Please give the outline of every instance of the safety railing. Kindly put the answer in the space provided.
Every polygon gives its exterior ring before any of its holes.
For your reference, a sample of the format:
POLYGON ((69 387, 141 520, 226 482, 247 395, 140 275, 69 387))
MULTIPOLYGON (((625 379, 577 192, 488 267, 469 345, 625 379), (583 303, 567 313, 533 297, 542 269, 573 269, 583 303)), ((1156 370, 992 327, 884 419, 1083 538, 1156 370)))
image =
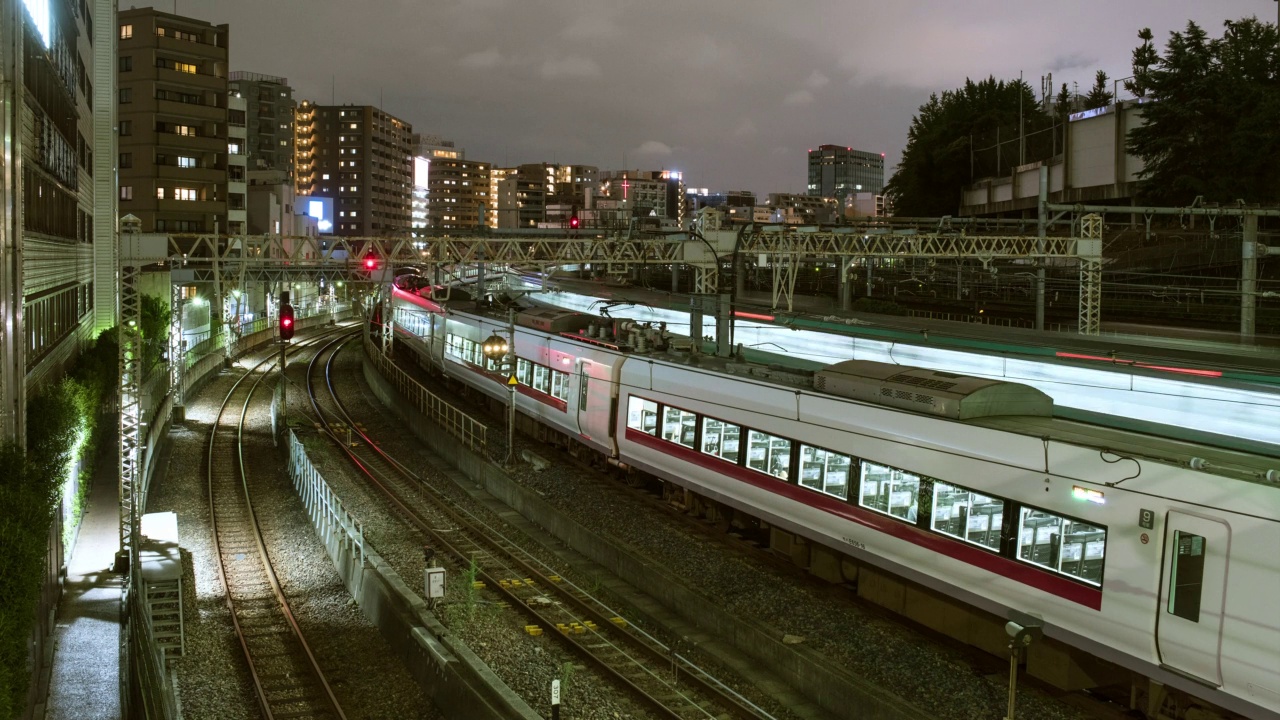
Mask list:
POLYGON ((907 316, 912 318, 934 320, 980 324, 1002 327, 1031 327, 1035 323, 1021 319, 987 317, 983 315, 975 315, 963 313, 955 313, 908 309, 907 316))
POLYGON ((483 452, 487 447, 487 426, 451 405, 420 384, 383 355, 366 332, 364 338, 364 349, 366 354, 374 363, 380 374, 395 386, 397 390, 421 412, 452 435, 462 441, 465 446, 474 451, 483 452))
POLYGON ((140 572, 131 573, 125 589, 124 605, 127 609, 126 626, 123 633, 126 646, 120 661, 128 668, 127 675, 132 692, 121 699, 123 705, 129 709, 129 716, 160 720, 173 720, 178 717, 177 704, 166 668, 164 651, 155 640, 151 619, 147 610, 140 572))
POLYGON ((290 453, 289 472, 296 490, 319 533, 326 541, 336 533, 340 533, 339 540, 348 542, 363 567, 366 560, 363 526, 345 507, 310 460, 304 444, 291 428, 289 432, 290 453))

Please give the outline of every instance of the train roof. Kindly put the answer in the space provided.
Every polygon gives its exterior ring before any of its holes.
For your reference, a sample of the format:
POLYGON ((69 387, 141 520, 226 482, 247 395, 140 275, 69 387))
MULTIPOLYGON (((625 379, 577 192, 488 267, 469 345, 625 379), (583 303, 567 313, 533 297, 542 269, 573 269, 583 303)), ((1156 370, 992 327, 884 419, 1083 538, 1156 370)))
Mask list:
POLYGON ((921 368, 901 366, 867 360, 848 360, 825 367, 814 374, 813 387, 817 391, 871 403, 886 405, 960 420, 1005 415, 1052 417, 1053 401, 1046 393, 1026 385, 921 368))
MULTIPOLYGON (((618 347, 615 352, 788 387, 847 397, 858 401, 950 418, 960 422, 1078 445, 1185 466, 1201 460, 1203 472, 1274 486, 1280 476, 1280 448, 1166 425, 1138 422, 1134 427, 1118 426, 1114 417, 1058 409, 1056 418, 1052 399, 1037 389, 1021 384, 868 361, 847 361, 825 366, 772 353, 748 349, 738 358, 720 358, 711 353, 691 354, 687 349, 638 352, 618 347), (930 385, 933 397, 955 404, 953 411, 941 412, 914 397, 930 385), (833 386, 858 382, 876 388, 874 397, 832 390, 833 386), (912 396, 909 400, 898 395, 909 391, 912 396), (826 389, 814 381, 821 376, 826 389)), ((527 316, 520 326, 530 327, 563 318, 612 322, 616 320, 559 309, 542 316, 540 323, 527 316)), ((558 339, 592 342, 569 332, 561 332, 558 339)))

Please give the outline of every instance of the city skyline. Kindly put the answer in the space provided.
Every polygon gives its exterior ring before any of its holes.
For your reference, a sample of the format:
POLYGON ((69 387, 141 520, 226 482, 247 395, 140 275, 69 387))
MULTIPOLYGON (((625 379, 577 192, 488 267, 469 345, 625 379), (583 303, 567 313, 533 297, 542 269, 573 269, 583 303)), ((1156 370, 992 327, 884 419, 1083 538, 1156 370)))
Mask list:
POLYGON ((507 167, 532 162, 582 163, 605 168, 678 169, 698 188, 804 192, 807 149, 829 142, 886 154, 886 179, 898 163, 912 116, 930 94, 960 86, 966 77, 1023 78, 1036 90, 1044 73, 1085 92, 1100 68, 1116 80, 1129 74, 1129 57, 1142 27, 1151 26, 1159 44, 1191 18, 1214 32, 1223 21, 1252 14, 1273 20, 1276 4, 1270 0, 1223 0, 1207 7, 1192 0, 1142 0, 1118 5, 1092 0, 1071 7, 1008 7, 993 0, 966 3, 963 9, 934 0, 855 8, 830 0, 813 1, 804 13, 755 2, 705 1, 677 12, 610 1, 579 3, 567 0, 530 6, 508 0, 455 0, 438 4, 310 5, 305 15, 283 5, 233 0, 195 0, 177 5, 178 13, 232 26, 231 69, 288 76, 299 97, 322 103, 374 104, 407 120, 417 129, 454 140, 471 157, 507 167), (360 48, 364 52, 284 52, 280 37, 310 37, 307 47, 360 48), (911 31, 888 31, 912 23, 911 31), (953 38, 971 38, 961 48, 953 38))

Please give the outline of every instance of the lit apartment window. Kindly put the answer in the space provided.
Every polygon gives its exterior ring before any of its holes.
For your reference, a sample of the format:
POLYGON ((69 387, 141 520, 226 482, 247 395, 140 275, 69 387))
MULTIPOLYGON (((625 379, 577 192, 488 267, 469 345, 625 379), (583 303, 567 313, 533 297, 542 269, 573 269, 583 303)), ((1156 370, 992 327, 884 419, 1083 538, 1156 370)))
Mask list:
POLYGON ((185 136, 195 136, 196 132, 194 126, 182 125, 174 125, 173 130, 174 134, 185 136))
POLYGON ((183 168, 193 168, 197 167, 196 160, 194 157, 178 156, 177 163, 178 167, 183 168))
POLYGON ((197 70, 196 65, 188 63, 176 62, 175 61, 173 69, 179 72, 190 74, 196 74, 197 70))
POLYGON ((189 188, 174 188, 174 199, 185 201, 193 201, 197 200, 197 190, 189 188))
POLYGON ((329 180, 331 176, 327 173, 323 173, 325 174, 322 174, 322 179, 325 180, 329 180))
POLYGON ((133 25, 131 24, 120 25, 120 39, 125 40, 133 38, 133 25))
POLYGON ((133 200, 133 191, 132 186, 120 186, 120 200, 133 200))
POLYGON ((162 187, 158 187, 156 193, 158 199, 162 200, 166 198, 166 190, 162 187))
POLYGON ((228 143, 228 152, 233 155, 237 155, 240 154, 241 147, 239 143, 228 143))

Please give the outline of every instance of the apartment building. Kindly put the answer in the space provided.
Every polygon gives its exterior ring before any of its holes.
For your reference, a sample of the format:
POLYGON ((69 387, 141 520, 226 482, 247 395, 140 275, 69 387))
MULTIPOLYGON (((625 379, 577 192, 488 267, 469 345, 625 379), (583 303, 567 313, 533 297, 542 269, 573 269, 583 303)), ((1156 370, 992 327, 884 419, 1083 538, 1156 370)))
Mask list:
POLYGON ((141 220, 143 232, 194 233, 227 232, 229 130, 227 99, 228 26, 158 11, 152 8, 124 10, 118 14, 117 75, 119 202, 121 214, 133 214, 141 220))
POLYGON ((273 170, 284 171, 291 178, 294 172, 295 131, 294 126, 297 104, 287 78, 246 71, 232 71, 228 83, 230 94, 242 97, 246 102, 246 122, 248 169, 255 171, 273 170))

